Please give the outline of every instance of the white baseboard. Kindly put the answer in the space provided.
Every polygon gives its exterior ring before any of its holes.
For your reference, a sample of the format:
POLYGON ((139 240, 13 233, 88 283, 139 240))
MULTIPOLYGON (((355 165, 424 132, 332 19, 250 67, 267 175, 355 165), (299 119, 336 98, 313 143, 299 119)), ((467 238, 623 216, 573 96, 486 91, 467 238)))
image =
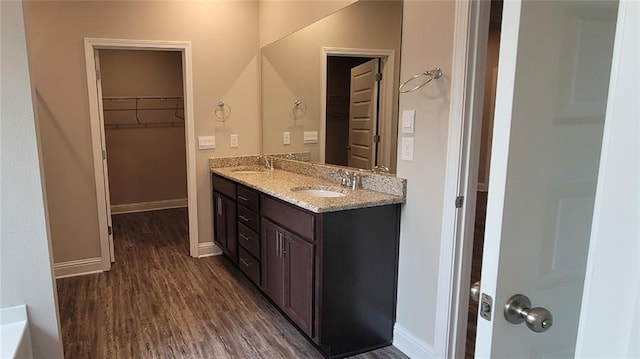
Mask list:
POLYGON ((186 197, 182 199, 178 199, 166 200, 147 202, 126 204, 114 205, 111 206, 111 214, 119 214, 140 212, 166 209, 188 207, 188 201, 186 197))
POLYGON ((394 333, 393 346, 412 359, 429 359, 433 358, 433 348, 426 343, 409 332, 407 329, 400 325, 396 324, 394 327, 394 333))
POLYGON ((218 255, 222 254, 222 251, 212 242, 208 242, 206 243, 199 243, 198 246, 198 258, 199 258, 218 255))
POLYGON ((78 260, 63 262, 54 264, 54 270, 56 279, 70 277, 99 273, 103 272, 102 265, 102 258, 98 257, 90 258, 78 260))

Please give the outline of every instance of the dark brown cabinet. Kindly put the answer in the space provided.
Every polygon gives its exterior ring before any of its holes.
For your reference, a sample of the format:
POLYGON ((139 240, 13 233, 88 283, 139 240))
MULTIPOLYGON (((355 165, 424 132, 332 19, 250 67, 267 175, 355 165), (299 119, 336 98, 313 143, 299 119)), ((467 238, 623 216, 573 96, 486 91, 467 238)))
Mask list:
POLYGON ((222 249, 223 253, 245 273, 249 279, 257 285, 260 285, 261 277, 259 227, 259 193, 255 191, 220 176, 212 175, 213 196, 214 204, 214 243, 222 249))
MULTIPOLYGON (((225 241, 218 238, 226 238, 226 247, 235 245, 238 266, 263 292, 320 350, 327 358, 340 358, 391 345, 395 321, 400 213, 400 204, 395 204, 322 213, 314 213, 213 174, 214 199, 221 202, 228 216, 216 215, 216 243, 225 241)), ((231 258, 232 249, 224 252, 231 258)))
POLYGON ((235 263, 237 263, 237 242, 236 209, 236 203, 229 198, 219 193, 214 192, 214 211, 215 209, 214 222, 215 231, 214 240, 215 244, 235 263))
POLYGON ((263 260, 263 290, 276 305, 304 332, 309 336, 313 336, 312 327, 314 277, 313 279, 314 257, 314 245, 266 219, 262 218, 263 260))

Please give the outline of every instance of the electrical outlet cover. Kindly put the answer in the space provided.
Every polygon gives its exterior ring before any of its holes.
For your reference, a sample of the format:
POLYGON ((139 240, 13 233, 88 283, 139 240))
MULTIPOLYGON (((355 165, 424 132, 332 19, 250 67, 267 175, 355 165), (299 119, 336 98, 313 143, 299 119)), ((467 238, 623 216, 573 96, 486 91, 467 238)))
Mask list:
POLYGON ((404 137, 402 138, 401 147, 401 159, 407 161, 413 161, 414 153, 414 138, 410 137, 404 137))
POLYGON ((215 149, 216 147, 216 143, 215 136, 198 136, 198 146, 200 150, 209 149, 215 149))
POLYGON ((235 148, 238 147, 238 134, 231 134, 230 137, 230 146, 231 148, 235 148))
POLYGON ((285 145, 289 145, 291 142, 291 133, 287 131, 288 132, 283 132, 283 144, 285 145))

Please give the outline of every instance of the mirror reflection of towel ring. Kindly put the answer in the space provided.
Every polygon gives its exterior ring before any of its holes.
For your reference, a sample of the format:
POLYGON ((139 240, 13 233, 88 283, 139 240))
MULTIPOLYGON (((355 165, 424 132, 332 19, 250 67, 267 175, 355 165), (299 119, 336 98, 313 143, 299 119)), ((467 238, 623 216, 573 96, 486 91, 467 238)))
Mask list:
POLYGON ((298 100, 296 100, 290 112, 290 115, 294 120, 295 121, 299 120, 303 118, 305 114, 307 109, 306 104, 305 104, 298 100))
POLYGON ((214 111, 214 114, 218 122, 224 122, 229 118, 230 118, 231 113, 231 109, 229 105, 224 103, 225 102, 220 101, 214 111))

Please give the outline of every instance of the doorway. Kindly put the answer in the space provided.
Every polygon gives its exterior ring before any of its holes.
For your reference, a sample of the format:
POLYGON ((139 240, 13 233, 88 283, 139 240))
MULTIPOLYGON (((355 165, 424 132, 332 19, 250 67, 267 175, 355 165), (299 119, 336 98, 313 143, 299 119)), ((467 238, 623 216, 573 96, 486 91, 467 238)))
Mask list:
MULTIPOLYGON (((109 130, 123 131, 128 125, 130 130, 144 128, 148 129, 154 126, 162 128, 177 127, 178 120, 183 121, 184 151, 185 156, 186 189, 189 241, 189 254, 193 257, 199 257, 197 210, 197 191, 195 169, 194 123, 191 52, 191 42, 97 39, 86 38, 84 42, 92 137, 94 170, 99 214, 98 218, 102 264, 102 270, 107 271, 111 268, 111 262, 115 260, 113 250, 113 233, 111 219, 111 197, 109 191, 109 177, 107 163, 107 125, 103 110, 106 104, 103 100, 99 52, 105 50, 123 50, 140 51, 145 50, 165 52, 170 51, 177 52, 180 59, 182 95, 182 106, 178 96, 162 95, 158 96, 130 95, 109 104, 111 109, 122 109, 120 114, 111 119, 108 125, 115 128, 109 130), (149 114, 153 112, 166 112, 167 118, 160 120, 152 120, 149 114), (143 115, 144 107, 149 113, 143 115)), ((169 206, 176 206, 175 202, 169 201, 169 206)))
POLYGON ((379 136, 378 131, 378 115, 379 93, 376 76, 379 72, 380 64, 380 58, 358 57, 328 56, 327 61, 327 78, 325 144, 325 163, 366 169, 370 169, 377 165, 379 136))
MULTIPOLYGON (((112 237, 120 229, 122 220, 135 217, 132 213, 187 208, 187 183, 182 53, 175 51, 102 49, 94 52, 100 72, 98 83, 102 99, 102 110, 105 138, 104 146, 106 151, 105 185, 109 196, 108 200, 112 223, 112 237)), ((153 218, 162 215, 155 212, 141 216, 153 218)), ((111 253, 111 261, 115 261, 115 253, 111 253)), ((184 210, 175 212, 186 214, 184 210)))
POLYGON ((331 48, 323 47, 321 66, 321 123, 319 136, 320 154, 320 162, 367 169, 371 169, 375 166, 383 167, 394 174, 396 167, 395 152, 390 150, 397 147, 397 114, 394 115, 394 66, 395 50, 339 48, 331 48), (355 96, 350 95, 352 76, 355 81, 355 96), (337 134, 337 139, 332 138, 337 134))

